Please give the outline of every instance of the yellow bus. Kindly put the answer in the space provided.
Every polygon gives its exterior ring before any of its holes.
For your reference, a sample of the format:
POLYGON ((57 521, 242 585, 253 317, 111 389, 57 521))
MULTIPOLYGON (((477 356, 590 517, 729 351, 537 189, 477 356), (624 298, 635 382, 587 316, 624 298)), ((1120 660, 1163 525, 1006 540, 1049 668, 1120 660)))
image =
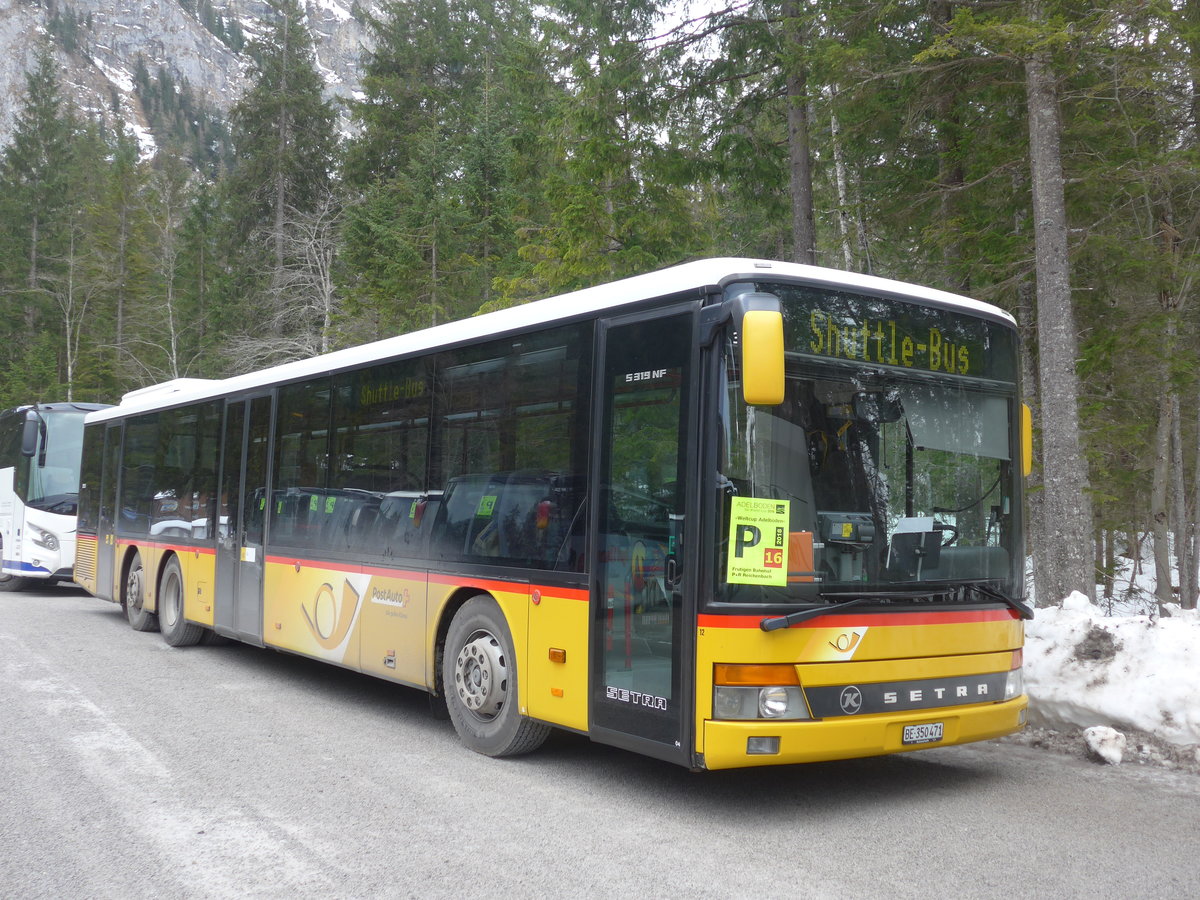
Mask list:
POLYGON ((444 702, 461 741, 479 753, 501 757, 534 750, 554 727, 699 770, 865 756, 990 739, 1022 728, 1027 704, 1022 685, 1023 597, 1022 469, 1029 464, 1029 419, 1017 393, 1017 337, 1011 316, 978 301, 893 281, 780 262, 712 258, 224 380, 173 382, 131 393, 119 405, 87 416, 75 580, 97 596, 120 604, 134 629, 159 630, 171 646, 195 645, 210 633, 316 659, 429 692, 444 702))

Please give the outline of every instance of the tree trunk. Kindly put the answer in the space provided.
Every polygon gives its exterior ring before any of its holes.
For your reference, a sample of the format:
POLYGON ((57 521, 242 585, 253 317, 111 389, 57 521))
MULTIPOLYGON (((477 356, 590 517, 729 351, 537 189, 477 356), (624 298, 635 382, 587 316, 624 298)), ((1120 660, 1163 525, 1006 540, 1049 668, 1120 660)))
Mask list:
POLYGON ((285 165, 289 151, 290 137, 290 120, 287 96, 288 85, 289 43, 291 23, 285 10, 282 32, 284 40, 281 59, 282 64, 280 94, 284 101, 280 112, 277 137, 274 195, 274 241, 275 273, 277 278, 283 272, 287 200, 287 185, 285 175, 285 165))
POLYGON ((1184 609, 1195 609, 1200 598, 1200 402, 1197 402, 1196 454, 1193 475, 1192 500, 1190 522, 1191 531, 1190 552, 1192 583, 1193 592, 1188 595, 1181 595, 1181 604, 1184 609))
MULTIPOLYGON (((939 168, 938 183, 941 226, 944 230, 942 240, 943 280, 949 289, 965 293, 970 290, 969 279, 962 264, 962 246, 956 221, 958 199, 966 179, 959 142, 960 123, 957 110, 959 86, 953 70, 934 78, 938 164, 939 168)), ((952 19, 952 4, 947 0, 935 0, 931 5, 931 14, 936 32, 943 33, 947 31, 952 19)))
MULTIPOLYGON (((1034 288, 1031 282, 1023 281, 1018 287, 1018 326, 1021 339, 1020 352, 1021 374, 1024 401, 1030 407, 1033 421, 1040 422, 1040 407, 1037 390, 1038 378, 1036 348, 1036 325, 1034 288)), ((1042 543, 1043 526, 1042 515, 1041 467, 1037 465, 1025 480, 1025 507, 1027 514, 1026 541, 1026 554, 1036 558, 1042 543)), ((1061 599, 1051 597, 1052 589, 1046 578, 1047 572, 1041 565, 1033 568, 1033 583, 1034 603, 1045 607, 1061 599)))
MULTIPOLYGON (((1049 53, 1038 49, 1027 58, 1025 68, 1029 126, 1034 228, 1043 463, 1043 514, 1046 527, 1034 563, 1045 570, 1051 596, 1043 599, 1051 603, 1076 590, 1095 600, 1095 580, 1091 554, 1092 518, 1086 463, 1080 441, 1076 362, 1078 342, 1070 289, 1065 191, 1060 145, 1061 127, 1055 78, 1049 53)), ((1033 18, 1041 18, 1037 3, 1030 3, 1033 18)))
POLYGON ((1180 602, 1194 595, 1194 586, 1186 510, 1186 491, 1184 475, 1179 394, 1175 389, 1169 393, 1169 404, 1171 425, 1171 523, 1174 537, 1173 544, 1175 550, 1180 602))
POLYGON ((1160 605, 1171 602, 1173 598, 1170 563, 1168 515, 1168 495, 1170 475, 1170 412, 1168 399, 1164 394, 1159 400, 1152 482, 1150 512, 1151 512, 1156 585, 1154 594, 1160 605))
POLYGON ((1109 602, 1113 599, 1115 594, 1116 554, 1116 532, 1112 531, 1102 532, 1104 547, 1103 567, 1104 571, 1104 596, 1109 602))
POLYGON ((38 268, 39 218, 35 211, 30 224, 30 246, 28 279, 29 297, 24 306, 24 313, 26 332, 31 340, 36 336, 37 324, 36 306, 33 299, 38 286, 39 274, 38 268))
POLYGON ((793 241, 793 262, 812 265, 816 263, 816 243, 807 98, 807 73, 805 61, 804 29, 799 4, 790 0, 784 5, 785 27, 783 32, 785 46, 783 60, 786 76, 789 164, 793 241))
MULTIPOLYGON (((847 175, 841 141, 840 128, 836 112, 831 112, 830 121, 830 138, 834 162, 835 186, 837 194, 838 212, 837 218, 844 268, 848 271, 854 270, 854 262, 850 211, 851 207, 847 183, 847 175)), ((831 88, 830 93, 831 106, 836 104, 837 92, 836 88, 831 88)))
POLYGON ((1188 46, 1190 61, 1191 101, 1191 115, 1194 143, 1200 146, 1200 0, 1186 0, 1184 8, 1184 17, 1188 27, 1183 30, 1184 43, 1188 46))

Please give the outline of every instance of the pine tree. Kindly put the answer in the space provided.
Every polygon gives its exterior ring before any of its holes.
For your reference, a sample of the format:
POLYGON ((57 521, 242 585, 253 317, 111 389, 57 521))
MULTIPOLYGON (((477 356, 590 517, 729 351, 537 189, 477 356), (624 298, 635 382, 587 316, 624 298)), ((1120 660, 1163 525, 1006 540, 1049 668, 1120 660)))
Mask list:
POLYGON ((493 302, 493 283, 520 271, 518 232, 533 225, 551 152, 545 133, 545 99, 554 88, 539 46, 531 7, 522 0, 497 5, 476 0, 443 0, 429 4, 389 4, 384 18, 370 20, 375 39, 364 77, 365 99, 353 108, 362 130, 347 152, 346 180, 359 194, 348 213, 345 231, 347 268, 356 274, 350 286, 352 308, 384 330, 405 329, 466 315, 493 302))
MULTIPOLYGON (((333 107, 322 96, 322 82, 316 70, 312 40, 295 0, 278 0, 272 4, 276 17, 270 31, 252 45, 251 85, 231 113, 236 166, 222 184, 222 205, 228 226, 224 244, 232 267, 217 302, 231 321, 240 318, 230 305, 242 303, 246 296, 281 298, 278 290, 269 295, 261 293, 287 274, 288 216, 312 213, 329 193, 337 148, 333 107)), ((285 321, 276 308, 265 320, 273 324, 285 321)), ((289 336, 275 332, 268 337, 286 342, 289 336)))
POLYGON ((88 336, 91 346, 83 349, 91 352, 90 373, 95 386, 107 388, 106 396, 115 396, 133 381, 132 350, 129 343, 128 318, 132 306, 149 292, 146 282, 149 263, 146 254, 146 226, 141 196, 145 180, 136 142, 130 135, 123 133, 117 136, 111 151, 111 162, 102 169, 104 178, 97 178, 98 188, 89 212, 91 243, 96 265, 106 283, 102 306, 95 309, 94 324, 88 336))
POLYGON ((312 39, 296 0, 273 0, 271 5, 277 17, 272 27, 251 49, 255 62, 251 72, 251 86, 232 111, 233 135, 237 164, 228 181, 229 195, 237 200, 236 227, 243 240, 259 229, 269 234, 274 266, 281 269, 284 261, 284 224, 288 208, 311 212, 328 191, 336 147, 333 108, 322 96, 322 82, 316 70, 312 39))
POLYGON ((562 69, 569 72, 570 90, 550 115, 551 135, 562 163, 547 176, 545 199, 550 218, 543 229, 533 234, 522 249, 522 256, 533 265, 531 275, 510 285, 510 291, 527 296, 580 287, 659 267, 693 256, 698 243, 687 198, 672 170, 677 154, 659 142, 660 130, 668 118, 663 95, 655 89, 663 74, 643 44, 661 12, 655 0, 615 5, 564 0, 552 6, 557 14, 554 32, 562 69))
POLYGON ((25 102, 16 119, 12 143, 5 149, 0 179, 8 214, 4 217, 10 228, 8 237, 15 252, 5 274, 9 296, 18 291, 19 316, 28 337, 35 333, 46 310, 44 280, 54 269, 53 259, 61 255, 66 237, 65 215, 70 202, 69 189, 73 166, 72 143, 77 127, 76 118, 61 94, 56 65, 49 47, 43 44, 37 55, 34 70, 27 74, 25 102))

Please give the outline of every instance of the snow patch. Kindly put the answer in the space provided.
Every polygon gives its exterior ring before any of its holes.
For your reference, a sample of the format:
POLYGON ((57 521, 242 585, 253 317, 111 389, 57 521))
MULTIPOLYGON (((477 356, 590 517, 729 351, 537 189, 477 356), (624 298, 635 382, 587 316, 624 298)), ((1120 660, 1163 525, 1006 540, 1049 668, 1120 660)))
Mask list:
POLYGON ((335 0, 315 0, 314 6, 327 12, 338 21, 345 22, 352 18, 351 13, 343 6, 335 0))
POLYGON ((92 61, 105 77, 109 81, 121 91, 125 93, 132 93, 134 89, 134 83, 132 78, 127 72, 109 65, 97 57, 92 61))
POLYGON ((154 157, 157 152, 157 145, 154 137, 151 131, 134 122, 126 124, 133 133, 139 147, 139 159, 145 161, 154 157))
POLYGON ((1088 753, 1092 758, 1110 765, 1120 765, 1127 743, 1126 736, 1117 730, 1104 726, 1095 726, 1084 730, 1084 738, 1088 753))
POLYGON ((1050 728, 1124 727, 1148 732, 1179 746, 1200 745, 1200 683, 1194 674, 1200 666, 1200 612, 1171 607, 1171 616, 1106 616, 1081 593, 1073 593, 1058 607, 1037 609, 1034 621, 1027 623, 1024 657, 1025 686, 1030 698, 1030 724, 1050 728))

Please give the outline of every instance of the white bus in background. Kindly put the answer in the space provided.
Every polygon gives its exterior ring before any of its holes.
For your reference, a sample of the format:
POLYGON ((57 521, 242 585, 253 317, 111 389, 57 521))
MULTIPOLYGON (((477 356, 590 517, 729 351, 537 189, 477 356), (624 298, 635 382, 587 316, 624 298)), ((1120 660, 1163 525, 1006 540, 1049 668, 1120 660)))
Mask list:
POLYGON ((83 426, 86 413, 106 407, 100 404, 58 402, 22 406, 0 412, 0 591, 20 591, 36 582, 49 583, 72 580, 75 555, 76 520, 83 426))

